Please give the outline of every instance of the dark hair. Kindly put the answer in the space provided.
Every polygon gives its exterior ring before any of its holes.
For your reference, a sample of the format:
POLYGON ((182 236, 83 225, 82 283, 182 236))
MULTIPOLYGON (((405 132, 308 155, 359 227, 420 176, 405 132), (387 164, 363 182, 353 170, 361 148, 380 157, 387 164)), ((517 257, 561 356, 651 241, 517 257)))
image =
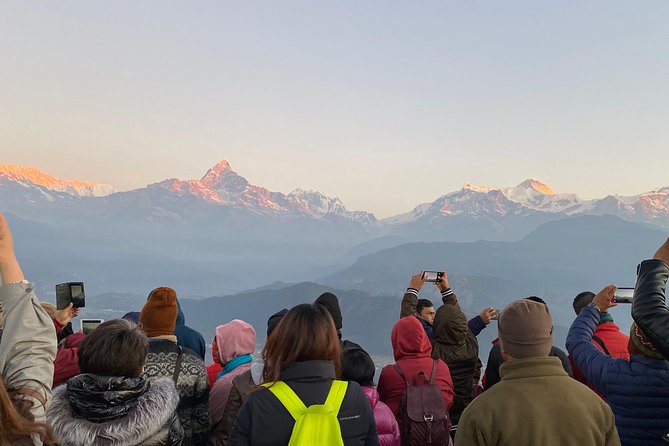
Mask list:
POLYGON ((363 350, 359 348, 347 348, 343 350, 342 357, 342 379, 348 381, 354 381, 363 386, 373 386, 373 381, 376 368, 370 356, 363 350))
POLYGON ((268 339, 262 353, 264 364, 263 374, 264 382, 274 382, 280 380, 280 372, 284 366, 291 363, 312 360, 328 360, 334 363, 336 375, 339 376, 341 369, 341 356, 340 344, 332 317, 326 308, 319 304, 302 304, 294 307, 286 313, 268 339))
MULTIPOLYGON (((2 376, 0 376, 0 427, 0 445, 5 446, 9 446, 18 440, 30 440, 31 435, 35 433, 39 436, 44 444, 51 445, 57 443, 52 434, 51 428, 45 423, 35 422, 34 417, 30 411, 33 404, 17 392, 7 389, 6 385, 2 376)), ((32 440, 28 442, 32 445, 32 440)))
POLYGON ((576 314, 579 315, 582 309, 588 305, 594 300, 595 294, 589 291, 579 293, 574 299, 573 302, 573 308, 576 314))
POLYGON ((430 300, 426 299, 418 299, 416 307, 416 313, 419 315, 424 308, 434 307, 433 303, 430 300))
POLYGON ((135 377, 140 375, 148 353, 148 341, 145 334, 135 323, 122 319, 115 319, 101 324, 83 340, 78 349, 78 362, 81 373, 88 373, 106 376, 114 376, 135 377))
POLYGON ((542 298, 535 296, 530 296, 525 298, 527 300, 531 300, 531 301, 543 304, 547 306, 547 304, 542 298))

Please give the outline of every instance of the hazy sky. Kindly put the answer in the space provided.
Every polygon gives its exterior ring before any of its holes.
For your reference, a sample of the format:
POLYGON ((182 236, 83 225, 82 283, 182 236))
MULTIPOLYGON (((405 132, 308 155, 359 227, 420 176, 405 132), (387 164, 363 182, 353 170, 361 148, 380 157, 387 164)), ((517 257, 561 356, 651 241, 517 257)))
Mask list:
POLYGON ((631 195, 669 184, 669 1, 654 1, 344 1, 50 1, 0 0, 0 163, 30 164, 62 177, 106 182, 123 191, 170 177, 197 178, 220 159, 228 159, 236 170, 255 184, 286 193, 299 186, 339 196, 348 208, 369 210, 382 217, 403 212, 462 186, 465 181, 511 187, 532 176, 548 183, 558 190, 592 198, 614 193, 631 195))

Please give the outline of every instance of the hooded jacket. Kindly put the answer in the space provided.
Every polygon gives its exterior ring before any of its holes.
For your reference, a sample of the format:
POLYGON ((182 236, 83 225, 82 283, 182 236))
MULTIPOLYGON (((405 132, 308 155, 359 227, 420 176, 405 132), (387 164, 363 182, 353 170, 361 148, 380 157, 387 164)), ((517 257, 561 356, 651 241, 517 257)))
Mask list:
MULTIPOLYGON (((391 334, 391 340, 395 360, 409 382, 412 382, 418 373, 423 372, 429 379, 433 368, 433 360, 431 356, 431 344, 422 326, 416 317, 411 316, 400 319, 393 328, 391 334)), ((397 416, 402 398, 406 391, 408 385, 390 364, 382 369, 377 389, 381 400, 386 403, 396 417, 397 416)), ((440 387, 446 409, 450 410, 453 403, 454 391, 449 368, 442 360, 438 360, 437 376, 435 382, 440 387)))
POLYGON ((362 386, 361 389, 367 398, 373 410, 379 441, 379 446, 400 446, 400 432, 398 424, 394 414, 387 405, 379 400, 379 395, 377 390, 370 386, 362 386))
POLYGON ((637 280, 632 307, 632 316, 642 331, 651 342, 663 355, 669 361, 669 310, 666 305, 665 297, 666 285, 669 274, 669 265, 660 260, 646 260, 639 265, 637 280))
MULTIPOLYGON (((210 430, 208 444, 213 445, 222 445, 226 443, 234 419, 230 420, 224 416, 226 409, 234 378, 250 370, 251 362, 249 361, 236 367, 232 370, 218 378, 211 391, 209 400, 210 430)), ((226 324, 217 327, 216 336, 219 358, 226 372, 225 366, 232 363, 230 362, 236 358, 251 354, 255 351, 256 337, 255 331, 251 325, 241 320, 234 320, 226 324)))
POLYGON ((47 418, 52 427, 60 446, 177 446, 182 444, 183 432, 175 412, 179 399, 174 383, 168 377, 157 380, 150 384, 142 378, 106 377, 95 375, 83 374, 69 380, 68 384, 55 389, 53 402, 47 414, 47 418))
POLYGON ((659 444, 659 440, 669 425, 669 361, 647 357, 642 355, 631 355, 629 362, 623 359, 614 358, 605 354, 592 344, 592 335, 600 318, 600 314, 592 304, 582 310, 570 328, 566 342, 567 348, 586 378, 604 397, 613 410, 622 445, 646 445, 659 444))
MULTIPOLYGON (((287 445, 291 436, 295 421, 284 406, 268 388, 260 387, 247 396, 237 416, 228 442, 229 446, 251 445, 256 446, 287 445)), ((335 376, 334 364, 330 361, 315 360, 289 364, 282 369, 280 378, 293 390, 307 407, 325 402, 335 376)), ((357 383, 349 382, 342 405, 338 413, 342 437, 345 446, 363 445, 374 446, 378 444, 377 432, 371 407, 357 383)))
POLYGON ((178 345, 189 349, 196 353, 203 361, 205 359, 206 351, 206 344, 202 335, 195 330, 185 325, 185 316, 183 312, 178 299, 177 300, 178 311, 174 333, 177 338, 178 345))
POLYGON ((473 398, 473 384, 474 380, 478 381, 480 371, 477 365, 479 350, 478 341, 469 328, 467 318, 460 308, 456 296, 451 290, 449 289, 442 292, 443 305, 437 310, 433 324, 434 330, 434 344, 432 352, 432 358, 443 360, 448 366, 453 382, 455 395, 453 407, 449 414, 453 424, 457 424, 460 414, 473 398))

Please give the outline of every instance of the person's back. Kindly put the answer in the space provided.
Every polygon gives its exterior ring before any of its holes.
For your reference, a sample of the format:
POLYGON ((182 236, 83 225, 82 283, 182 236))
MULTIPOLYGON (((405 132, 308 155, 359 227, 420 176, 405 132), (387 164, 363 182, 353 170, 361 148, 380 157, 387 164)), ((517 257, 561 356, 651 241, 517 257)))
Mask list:
POLYGON ((373 382, 375 371, 375 365, 371 358, 364 350, 357 348, 349 348, 343 350, 342 357, 342 379, 358 383, 372 408, 376 425, 380 446, 400 446, 400 432, 398 423, 395 416, 392 411, 384 402, 380 401, 380 397, 378 391, 373 387, 373 382))
POLYGON ((180 399, 177 413, 185 434, 183 442, 184 446, 193 445, 198 446, 206 444, 209 428, 208 400, 209 394, 209 384, 202 359, 195 353, 178 345, 176 338, 173 334, 177 315, 176 293, 171 288, 157 288, 151 292, 149 299, 141 311, 140 322, 149 339, 149 352, 147 356, 144 375, 149 381, 165 377, 175 380, 180 399))
POLYGON ((100 445, 117 446, 177 446, 182 444, 183 432, 176 413, 179 397, 173 381, 166 377, 150 382, 140 375, 148 350, 148 340, 138 327, 129 321, 119 319, 103 323, 80 343, 78 361, 82 373, 54 390, 54 399, 46 416, 61 446, 96 446, 100 445))
POLYGON ((494 445, 499 446, 526 445, 558 446, 567 445, 601 445, 612 446, 620 444, 611 409, 591 390, 569 377, 558 358, 548 356, 552 343, 553 328, 549 310, 545 305, 523 299, 511 303, 501 312, 498 327, 500 344, 505 362, 500 368, 501 381, 472 401, 461 416, 456 435, 456 444, 470 446, 494 445))
POLYGON ((178 310, 174 334, 177 338, 177 344, 194 352, 203 360, 205 359, 206 351, 206 344, 202 334, 186 325, 185 315, 181 307, 180 303, 177 298, 177 304, 178 310))
MULTIPOLYGON (((383 368, 379 380, 378 390, 381 401, 385 402, 396 416, 399 412, 401 401, 407 389, 407 381, 411 382, 421 372, 430 378, 434 362, 431 356, 431 345, 426 333, 416 317, 406 317, 401 319, 395 324, 391 333, 391 340, 396 364, 404 373, 406 380, 399 375, 392 365, 388 365, 383 368)), ((436 381, 441 390, 446 411, 452 407, 454 394, 452 381, 448 366, 442 360, 437 360, 438 364, 436 381)))
POLYGON ((250 370, 252 359, 252 354, 255 350, 256 340, 256 332, 250 324, 240 320, 234 320, 216 328, 216 335, 219 358, 223 369, 211 391, 209 399, 210 428, 208 445, 223 445, 227 439, 232 423, 225 416, 227 411, 228 401, 232 388, 234 378, 250 370))
MULTIPOLYGON (((488 360, 486 364, 484 384, 485 383, 484 389, 487 391, 501 380, 500 369, 504 362, 499 344, 494 344, 489 353, 488 360)), ((570 376, 573 376, 573 369, 569 358, 567 354, 556 346, 552 346, 548 356, 555 357, 559 359, 565 372, 570 376)))
MULTIPOLYGON (((336 379, 335 369, 339 369, 341 357, 338 337, 332 319, 326 309, 319 305, 302 304, 292 309, 284 316, 263 350, 264 366, 264 381, 268 386, 262 386, 247 396, 239 412, 229 439, 228 445, 288 445, 297 421, 271 389, 272 383, 280 381, 289 387, 305 407, 324 404, 336 379)), ((341 406, 338 412, 326 406, 326 412, 335 415, 339 425, 341 438, 345 445, 378 445, 378 440, 372 410, 358 383, 348 382, 341 406)))
MULTIPOLYGON (((592 344, 601 351, 610 356, 623 359, 629 361, 630 357, 628 349, 629 337, 620 331, 619 327, 614 322, 612 317, 609 312, 600 313, 600 320, 592 336, 592 344)), ((578 294, 573 301, 573 308, 577 317, 583 308, 592 303, 595 294, 589 291, 585 291, 578 294)), ((568 355, 573 372, 573 377, 580 382, 586 385, 603 398, 602 394, 596 390, 594 386, 588 382, 584 374, 576 364, 572 356, 568 355)))
POLYGON ((586 378, 604 397, 611 407, 616 417, 616 424, 623 445, 646 445, 658 440, 669 425, 669 364, 647 339, 644 334, 634 322, 631 327, 629 344, 630 358, 629 362, 622 359, 610 357, 595 347, 591 342, 593 333, 603 312, 615 305, 611 302, 616 286, 608 286, 595 297, 592 304, 584 308, 571 326, 567 338, 567 348, 586 378))
POLYGON ((499 383, 473 400, 460 418, 455 444, 512 446, 517 445, 602 445, 617 444, 613 416, 606 404, 592 391, 566 374, 557 357, 522 359, 501 366, 502 379, 499 383), (493 420, 496 427, 492 427, 493 420))

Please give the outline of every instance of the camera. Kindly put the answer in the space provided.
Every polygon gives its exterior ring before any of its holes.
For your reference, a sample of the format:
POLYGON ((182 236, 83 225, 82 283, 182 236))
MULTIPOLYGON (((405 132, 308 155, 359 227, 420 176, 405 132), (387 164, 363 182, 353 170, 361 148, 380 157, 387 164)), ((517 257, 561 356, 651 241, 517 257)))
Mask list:
POLYGON ((433 271, 424 271, 422 275, 422 279, 426 282, 432 282, 434 283, 441 282, 443 276, 443 272, 433 271))
POLYGON ((85 307, 85 301, 84 282, 68 282, 56 285, 56 304, 58 310, 62 310, 72 303, 74 308, 80 308, 85 307))

